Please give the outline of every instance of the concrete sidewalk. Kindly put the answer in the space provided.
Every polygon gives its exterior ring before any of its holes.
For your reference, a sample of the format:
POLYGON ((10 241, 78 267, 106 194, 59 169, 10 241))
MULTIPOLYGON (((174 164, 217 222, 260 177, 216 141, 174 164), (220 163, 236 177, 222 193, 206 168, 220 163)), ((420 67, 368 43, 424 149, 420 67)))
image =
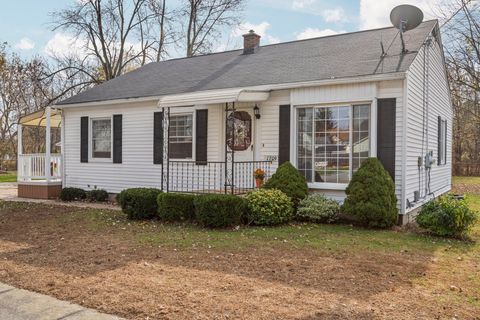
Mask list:
POLYGON ((114 316, 100 313, 94 310, 84 308, 84 307, 60 300, 44 295, 16 288, 0 283, 0 319, 31 320, 58 320, 62 319, 69 320, 120 320, 121 318, 114 316))

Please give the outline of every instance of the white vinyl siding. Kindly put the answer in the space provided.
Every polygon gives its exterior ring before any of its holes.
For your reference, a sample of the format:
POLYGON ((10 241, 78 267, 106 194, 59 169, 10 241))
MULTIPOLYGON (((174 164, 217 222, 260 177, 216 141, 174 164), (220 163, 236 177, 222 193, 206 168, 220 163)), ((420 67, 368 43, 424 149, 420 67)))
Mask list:
MULTIPOLYGON (((64 150, 65 164, 65 186, 91 189, 95 187, 104 189, 112 193, 117 193, 126 188, 139 187, 150 187, 161 188, 161 165, 153 165, 153 113, 161 111, 155 103, 138 102, 140 103, 127 103, 120 105, 107 105, 78 108, 65 108, 63 112, 65 132, 64 150), (110 117, 114 114, 123 114, 123 160, 121 164, 115 164, 108 162, 90 161, 86 163, 80 163, 80 117, 87 116, 91 119, 110 117)), ((279 105, 289 104, 289 91, 284 91, 271 92, 271 98, 259 104, 261 116, 260 120, 255 120, 256 129, 255 160, 264 160, 270 156, 278 156, 278 119, 279 105)), ((208 109, 208 130, 207 157, 209 161, 224 161, 224 137, 225 133, 224 104, 214 104, 183 108, 171 108, 171 114, 182 112, 192 112, 196 109, 208 109)), ((221 187, 223 178, 221 173, 217 171, 215 179, 221 187)), ((277 160, 271 166, 272 173, 276 170, 277 160)), ((253 108, 254 103, 247 104, 253 108)))
MULTIPOLYGON (((261 119, 255 121, 256 129, 256 141, 258 141, 255 148, 255 160, 262 160, 275 159, 272 164, 271 169, 273 173, 278 166, 279 146, 279 114, 281 105, 290 105, 290 93, 287 89, 280 91, 276 91, 272 92, 269 99, 259 104, 261 119)), ((293 146, 291 143, 291 149, 293 146)))
MULTIPOLYGON (((414 191, 418 190, 424 193, 424 169, 422 169, 421 183, 420 187, 417 161, 419 156, 425 156, 426 150, 432 151, 435 159, 431 171, 430 191, 434 194, 428 196, 425 200, 451 190, 451 166, 452 108, 450 102, 449 91, 441 48, 438 42, 434 38, 429 49, 428 77, 429 114, 427 119, 428 127, 428 146, 426 136, 424 148, 422 155, 422 120, 423 100, 423 86, 424 80, 423 71, 425 46, 419 51, 407 74, 407 94, 408 100, 406 140, 406 150, 405 189, 406 199, 413 202, 414 191), (437 165, 438 145, 438 116, 447 121, 446 165, 437 165)), ((422 204, 421 202, 406 211, 412 210, 422 204)))
MULTIPOLYGON (((150 187, 161 188, 161 165, 153 165, 153 113, 161 111, 155 103, 127 103, 120 105, 107 105, 78 108, 65 108, 63 112, 65 131, 64 151, 65 167, 65 187, 77 187, 87 189, 102 188, 111 193, 118 193, 126 188, 139 187, 150 187), (115 164, 111 162, 90 161, 86 163, 80 163, 80 117, 87 116, 91 119, 110 117, 114 114, 123 114, 123 137, 122 142, 123 160, 121 164, 115 164)), ((208 150, 208 161, 217 161, 221 159, 218 134, 221 121, 218 108, 209 105, 208 150)), ((199 106, 196 108, 205 108, 205 106, 199 106)))

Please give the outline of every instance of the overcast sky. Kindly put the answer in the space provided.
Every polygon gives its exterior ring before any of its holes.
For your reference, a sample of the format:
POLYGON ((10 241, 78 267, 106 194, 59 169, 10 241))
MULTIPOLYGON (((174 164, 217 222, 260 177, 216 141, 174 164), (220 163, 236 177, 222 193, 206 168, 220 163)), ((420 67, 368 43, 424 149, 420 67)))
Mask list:
MULTIPOLYGON (((404 3, 415 4, 423 10, 427 19, 432 18, 431 13, 435 8, 440 0, 334 0, 248 0, 244 18, 245 23, 229 33, 230 40, 227 45, 227 41, 217 47, 216 52, 241 44, 241 34, 248 30, 253 29, 262 36, 262 44, 274 43, 360 30, 380 27, 389 26, 389 12, 394 6, 404 3)), ((50 12, 60 9, 75 0, 2 0, 0 15, 0 42, 7 41, 14 50, 26 56, 34 54, 48 55, 51 51, 61 52, 70 48, 69 35, 59 31, 52 32, 50 12)))

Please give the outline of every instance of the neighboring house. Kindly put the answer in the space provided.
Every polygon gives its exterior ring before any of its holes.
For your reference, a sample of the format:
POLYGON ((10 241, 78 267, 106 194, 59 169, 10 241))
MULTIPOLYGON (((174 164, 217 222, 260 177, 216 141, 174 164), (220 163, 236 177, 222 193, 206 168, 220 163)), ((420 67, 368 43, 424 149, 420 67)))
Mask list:
MULTIPOLYGON (((113 194, 130 187, 156 187, 168 191, 195 192, 225 192, 242 193, 254 187, 253 170, 263 168, 270 176, 281 162, 288 161, 293 163, 306 178, 311 189, 342 201, 352 175, 367 157, 378 157, 395 181, 398 204, 402 217, 429 199, 451 189, 451 157, 452 113, 438 21, 428 21, 403 35, 407 52, 403 53, 398 30, 392 27, 276 44, 260 46, 260 37, 252 31, 244 36, 244 49, 149 64, 57 104, 50 112, 52 121, 62 121, 62 156, 54 159, 58 162, 62 159, 63 172, 50 170, 64 187, 102 188, 113 194), (428 153, 433 161, 431 169, 425 168, 425 157, 428 153)), ((26 174, 19 177, 20 185, 33 183, 26 174)), ((46 159, 43 165, 46 169, 54 161, 46 159)))

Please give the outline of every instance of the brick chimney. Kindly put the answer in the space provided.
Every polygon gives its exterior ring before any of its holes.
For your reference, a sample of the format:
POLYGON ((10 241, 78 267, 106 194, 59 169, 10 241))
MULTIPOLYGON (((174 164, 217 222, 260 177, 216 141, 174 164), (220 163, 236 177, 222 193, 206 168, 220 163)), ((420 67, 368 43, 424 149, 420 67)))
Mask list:
POLYGON ((255 30, 250 30, 248 33, 243 35, 244 39, 244 54, 251 54, 257 52, 259 48, 260 44, 260 36, 253 31, 255 30))

